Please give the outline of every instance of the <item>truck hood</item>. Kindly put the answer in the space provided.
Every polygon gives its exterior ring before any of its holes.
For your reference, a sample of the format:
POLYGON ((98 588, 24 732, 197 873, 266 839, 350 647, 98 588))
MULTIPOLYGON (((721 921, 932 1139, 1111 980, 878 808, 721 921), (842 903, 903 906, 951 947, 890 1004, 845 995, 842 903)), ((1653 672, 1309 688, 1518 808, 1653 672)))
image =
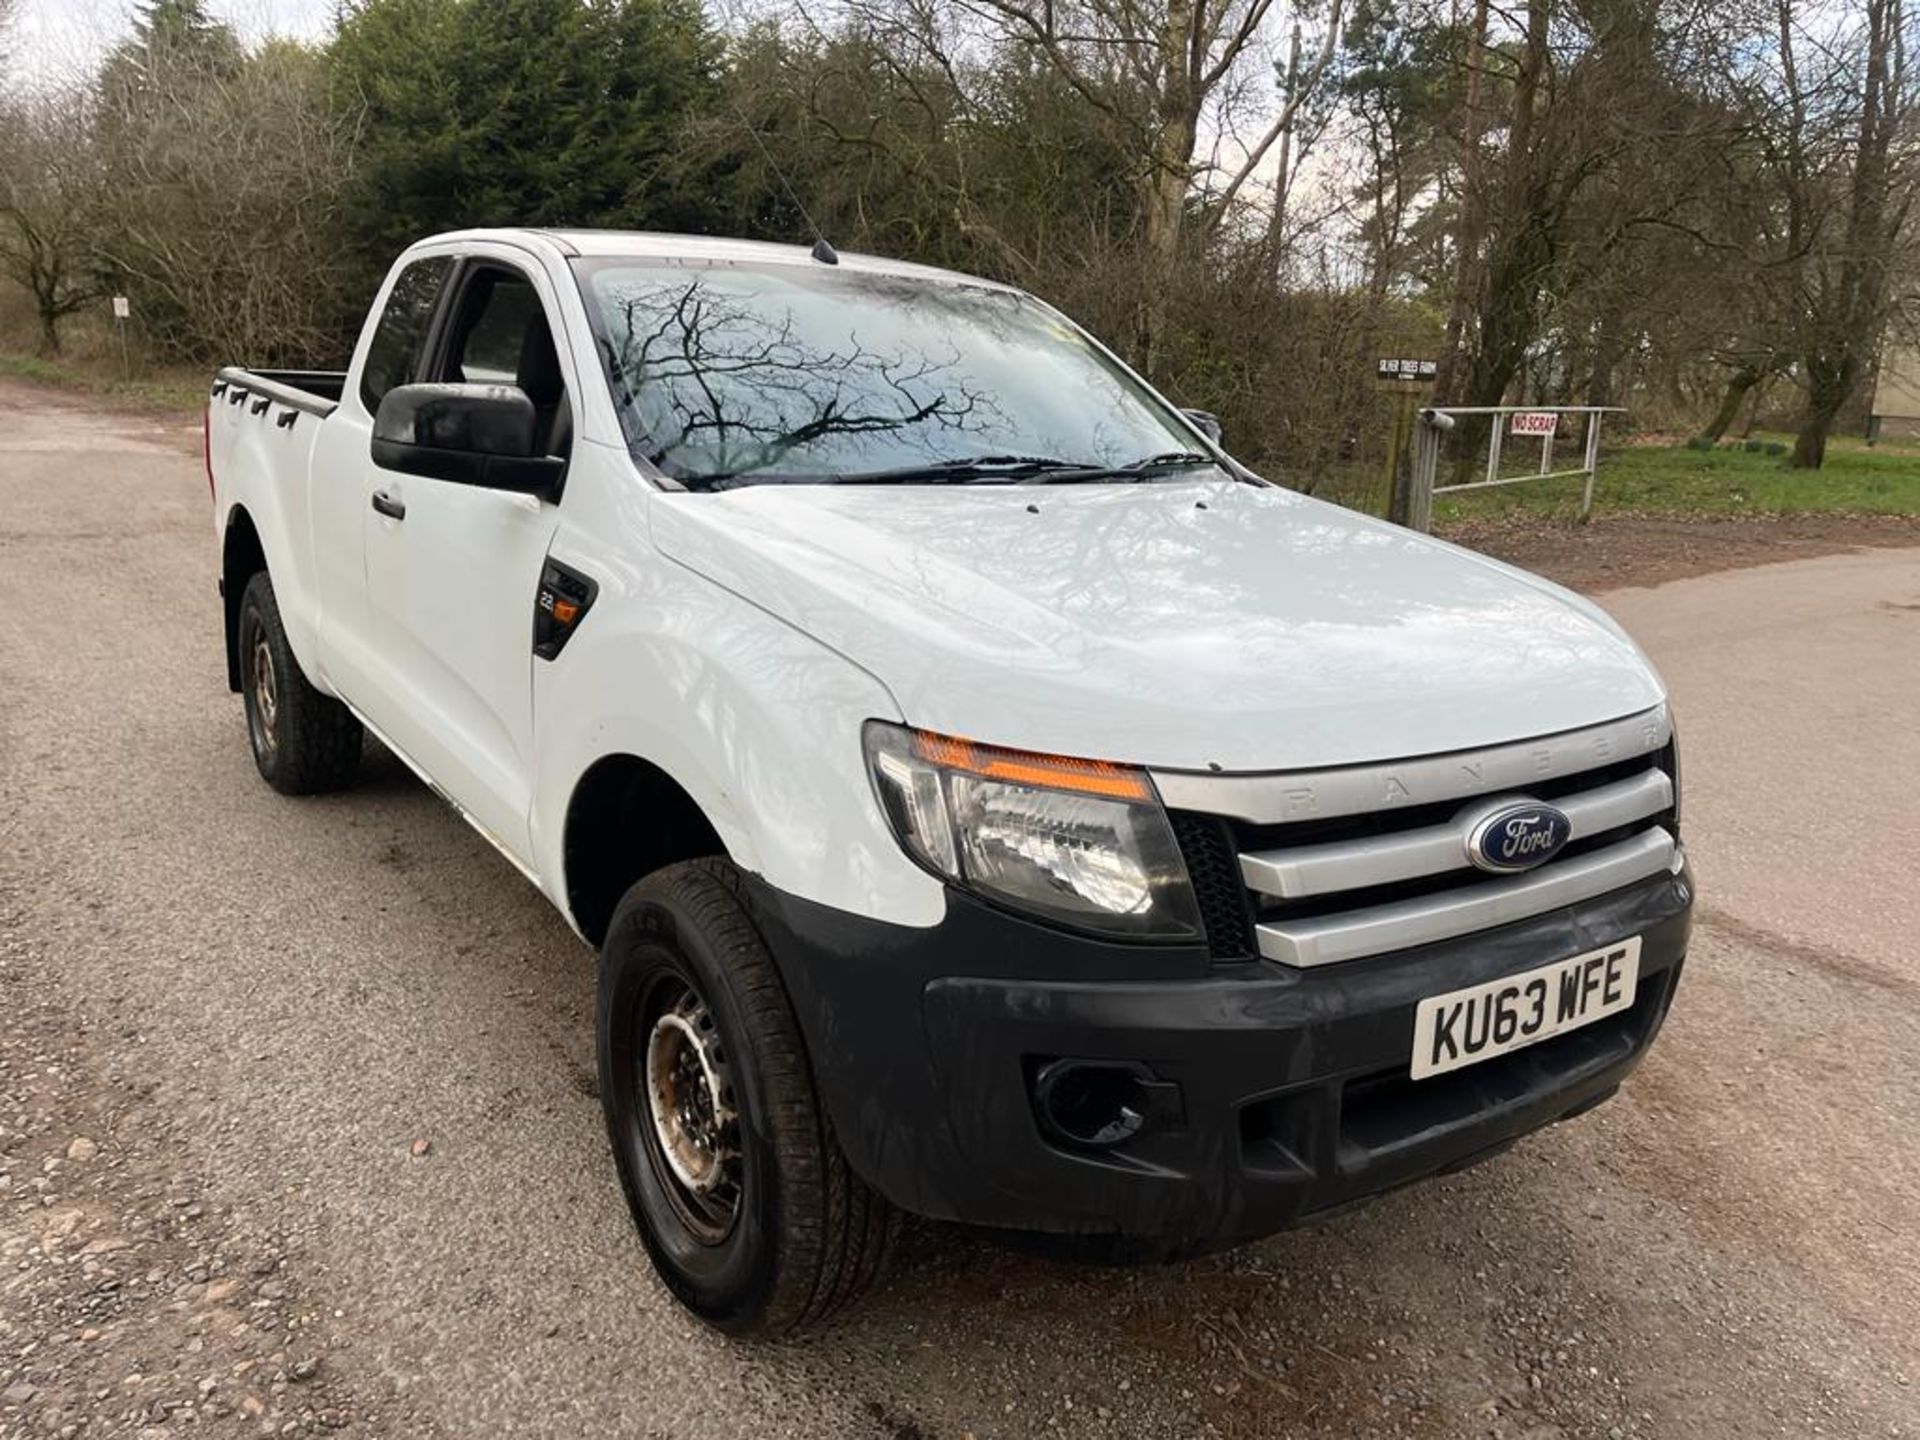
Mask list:
POLYGON ((1661 683, 1630 641, 1596 606, 1535 577, 1420 535, 1285 490, 1213 480, 1115 485, 1007 486, 753 486, 717 494, 668 494, 654 507, 653 538, 664 554, 797 627, 869 671, 892 692, 907 723, 992 743, 1173 769, 1282 770, 1397 759, 1539 736, 1632 714, 1661 702, 1661 683))

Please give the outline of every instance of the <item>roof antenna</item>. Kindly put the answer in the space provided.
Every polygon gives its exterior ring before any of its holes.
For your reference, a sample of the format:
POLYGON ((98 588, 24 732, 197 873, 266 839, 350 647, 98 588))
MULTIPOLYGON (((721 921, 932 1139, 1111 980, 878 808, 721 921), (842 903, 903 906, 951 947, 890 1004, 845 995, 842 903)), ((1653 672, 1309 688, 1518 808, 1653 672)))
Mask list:
POLYGON ((734 108, 740 121, 753 139, 763 158, 775 175, 787 197, 798 211, 815 240, 810 256, 817 262, 836 266, 839 262, 838 255, 795 192, 783 170, 774 159, 759 132, 735 99, 734 108))
MULTIPOLYGON (((825 236, 795 192, 785 173, 774 159, 759 133, 728 86, 729 101, 739 121, 748 132, 766 163, 775 175, 788 199, 799 212, 815 241, 810 253, 813 260, 822 264, 837 265, 839 261, 838 253, 825 236)), ((726 18, 731 22, 732 17, 729 13, 726 18)))

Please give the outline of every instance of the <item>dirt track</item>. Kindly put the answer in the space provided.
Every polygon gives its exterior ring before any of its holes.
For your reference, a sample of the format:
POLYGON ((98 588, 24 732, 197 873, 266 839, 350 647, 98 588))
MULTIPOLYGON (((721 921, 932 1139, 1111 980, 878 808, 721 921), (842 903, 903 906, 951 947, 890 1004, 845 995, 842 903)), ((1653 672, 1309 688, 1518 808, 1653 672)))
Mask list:
POLYGON ((1920 515, 1809 512, 1775 516, 1602 515, 1584 526, 1565 519, 1521 515, 1457 523, 1446 531, 1446 537, 1592 593, 1627 587, 1642 587, 1736 569, 1843 553, 1863 548, 1920 548, 1920 515))
POLYGON ((363 1436, 1513 1436, 1913 1435, 1920 1432, 1920 929, 1920 798, 1920 549, 1886 549, 1730 572, 1605 597, 1650 648, 1677 692, 1686 751, 1687 815, 1706 910, 1673 1018, 1655 1053, 1615 1102, 1484 1166, 1319 1227, 1188 1266, 1117 1274, 1047 1265, 949 1234, 931 1238, 893 1286, 848 1324, 803 1346, 748 1350, 711 1338, 677 1313, 647 1271, 612 1180, 590 1077, 591 957, 508 865, 384 755, 348 797, 289 803, 257 782, 222 674, 198 436, 173 422, 105 415, 17 386, 0 394, 0 925, 0 1436, 336 1433, 363 1436))

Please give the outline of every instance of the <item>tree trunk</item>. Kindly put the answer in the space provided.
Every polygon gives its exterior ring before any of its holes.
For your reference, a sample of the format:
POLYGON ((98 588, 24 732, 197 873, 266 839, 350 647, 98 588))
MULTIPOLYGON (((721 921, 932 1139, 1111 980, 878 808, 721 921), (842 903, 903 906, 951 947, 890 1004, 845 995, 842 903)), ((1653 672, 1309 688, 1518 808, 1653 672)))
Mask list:
POLYGON ((1298 107, 1301 26, 1297 20, 1292 27, 1288 61, 1284 79, 1283 100, 1287 118, 1280 134, 1274 205, 1269 219, 1268 242, 1270 263, 1277 279, 1285 251, 1285 231, 1292 178, 1294 115, 1298 107))
POLYGON ((1700 437, 1717 443, 1734 423, 1744 399, 1761 378, 1761 373, 1752 367, 1743 367, 1735 372, 1729 379, 1720 404, 1713 417, 1700 433, 1700 437))
POLYGON ((1823 463, 1827 439, 1840 412, 1862 378, 1886 321, 1890 274, 1905 203, 1896 203, 1890 153, 1906 94, 1905 57, 1900 41, 1902 20, 1901 0, 1866 0, 1866 53, 1858 130, 1852 160, 1847 225, 1830 302, 1817 320, 1806 359, 1809 400, 1790 460, 1795 469, 1818 469, 1823 463))
POLYGON ((1854 377, 1847 372, 1849 367, 1843 365, 1823 368, 1810 376, 1807 407, 1792 450, 1790 465, 1796 469, 1819 469, 1823 466, 1827 442, 1839 413, 1852 393, 1854 377))
POLYGON ((1144 237, 1148 263, 1147 289, 1141 307, 1141 347, 1144 372, 1152 379, 1161 365, 1168 307, 1181 252, 1181 237, 1197 123, 1193 117, 1181 113, 1165 121, 1156 137, 1151 170, 1142 196, 1145 213, 1144 237))
POLYGON ((1620 364, 1625 344, 1622 338, 1626 328, 1618 318, 1610 314, 1600 322, 1599 334, 1592 346, 1585 404, 1603 406, 1614 404, 1616 372, 1620 364))
POLYGON ((1816 410, 1810 406, 1808 415, 1796 435, 1790 462, 1794 469, 1818 469, 1823 466, 1826 446, 1833 419, 1832 412, 1816 410))
POLYGON ((61 341, 58 325, 62 312, 50 296, 37 297, 37 307, 40 335, 38 353, 47 357, 58 356, 61 352, 61 341))
MULTIPOLYGON (((1536 107, 1546 68, 1551 0, 1528 0, 1526 42, 1516 69, 1504 167, 1497 189, 1490 191, 1499 208, 1486 212, 1487 254, 1478 268, 1478 331, 1465 387, 1464 404, 1475 406, 1499 406, 1539 330, 1540 299, 1555 258, 1558 220, 1536 166, 1536 107)), ((1453 476, 1456 484, 1468 477, 1487 429, 1482 417, 1465 417, 1454 431, 1453 476)))
POLYGON ((1478 255, 1483 194, 1481 153, 1482 129, 1481 105, 1482 75, 1486 65, 1489 0, 1475 0, 1473 28, 1469 43, 1466 109, 1463 139, 1460 207, 1455 230, 1455 268, 1453 288, 1436 377, 1435 396, 1442 403, 1453 402, 1467 321, 1476 306, 1478 275, 1478 255))
POLYGON ((1740 439, 1744 440, 1752 437, 1764 399, 1777 381, 1777 375, 1756 386, 1752 391, 1740 439))
POLYGON ((1139 193, 1147 271, 1139 312, 1138 345, 1143 372, 1152 379, 1161 365, 1170 290, 1179 260, 1181 231, 1190 177, 1198 114, 1189 49, 1196 21, 1195 0, 1169 0, 1157 39, 1159 83, 1154 126, 1139 193))

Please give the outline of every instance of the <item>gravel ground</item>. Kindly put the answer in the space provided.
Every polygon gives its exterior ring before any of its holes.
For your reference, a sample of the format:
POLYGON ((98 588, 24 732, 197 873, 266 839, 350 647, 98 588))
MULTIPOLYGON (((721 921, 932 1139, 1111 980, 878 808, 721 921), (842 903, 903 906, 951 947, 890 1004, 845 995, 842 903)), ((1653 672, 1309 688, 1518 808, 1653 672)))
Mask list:
POLYGON ((844 1324, 805 1343, 754 1349, 719 1341, 681 1316, 652 1278, 623 1211, 600 1129, 591 1062, 592 959, 542 899, 386 755, 353 794, 303 803, 275 797, 252 774, 237 703, 224 692, 198 431, 0 386, 0 1432, 0 1436, 373 1435, 377 1437, 1415 1437, 1894 1436, 1920 1434, 1920 983, 1908 938, 1920 921, 1920 803, 1888 780, 1920 768, 1920 549, 1888 549, 1723 574, 1607 596, 1675 684, 1687 746, 1688 826, 1706 906, 1675 1012, 1653 1055, 1616 1101, 1480 1167, 1331 1222, 1201 1262, 1124 1273, 1043 1263, 949 1231, 921 1235, 891 1286, 844 1324))

